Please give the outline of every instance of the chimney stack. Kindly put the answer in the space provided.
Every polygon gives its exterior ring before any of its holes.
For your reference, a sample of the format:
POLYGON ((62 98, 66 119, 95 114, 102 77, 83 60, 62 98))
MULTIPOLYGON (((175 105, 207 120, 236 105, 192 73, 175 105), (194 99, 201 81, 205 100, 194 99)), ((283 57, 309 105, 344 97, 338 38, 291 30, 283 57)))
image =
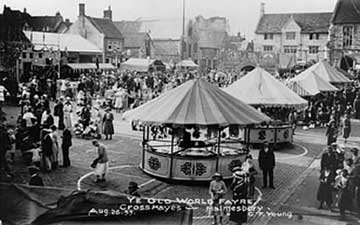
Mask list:
POLYGON ((260 17, 262 17, 265 13, 265 3, 263 2, 261 2, 260 9, 260 17))
POLYGON ((83 3, 79 3, 79 16, 85 16, 85 4, 83 3))
POLYGON ((107 19, 112 20, 112 11, 110 5, 107 10, 104 10, 104 19, 107 19))

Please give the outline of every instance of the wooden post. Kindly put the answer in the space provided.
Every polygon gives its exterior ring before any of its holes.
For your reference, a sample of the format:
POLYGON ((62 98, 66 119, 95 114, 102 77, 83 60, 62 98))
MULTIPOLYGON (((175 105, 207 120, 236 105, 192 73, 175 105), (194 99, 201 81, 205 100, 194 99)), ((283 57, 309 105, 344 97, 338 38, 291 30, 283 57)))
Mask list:
POLYGON ((170 164, 169 168, 170 170, 169 174, 169 178, 172 178, 173 173, 172 168, 173 170, 173 158, 174 142, 174 133, 172 129, 171 145, 170 160, 170 164))
POLYGON ((218 147, 217 151, 216 166, 216 172, 220 171, 219 170, 219 164, 220 150, 221 134, 221 129, 219 126, 218 135, 218 147))
POLYGON ((145 126, 143 130, 143 134, 142 149, 143 147, 142 151, 143 149, 142 154, 142 160, 141 164, 142 162, 141 166, 142 164, 142 169, 144 169, 145 163, 145 146, 146 142, 145 137, 145 126))

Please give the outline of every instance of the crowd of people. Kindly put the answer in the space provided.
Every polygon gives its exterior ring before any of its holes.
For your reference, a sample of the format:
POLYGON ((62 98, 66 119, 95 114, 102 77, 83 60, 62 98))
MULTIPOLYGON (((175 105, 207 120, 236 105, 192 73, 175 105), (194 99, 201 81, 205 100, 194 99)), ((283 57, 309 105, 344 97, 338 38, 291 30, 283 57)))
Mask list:
MULTIPOLYGON (((103 138, 112 140, 114 133, 114 117, 113 110, 118 113, 135 108, 169 90, 180 85, 190 79, 200 76, 197 72, 180 73, 139 73, 126 71, 118 74, 107 74, 103 80, 97 73, 82 75, 78 81, 75 89, 71 87, 70 80, 64 80, 57 91, 53 80, 34 77, 19 87, 20 105, 21 109, 17 121, 16 128, 7 126, 6 117, 2 114, 0 128, 0 170, 5 171, 8 176, 12 176, 8 163, 15 163, 15 150, 20 150, 24 159, 29 167, 31 178, 30 184, 43 185, 39 172, 41 170, 48 172, 55 170, 60 166, 67 168, 71 165, 69 151, 72 145, 73 135, 80 138, 91 139, 98 156, 91 165, 94 169, 97 183, 104 182, 109 161, 105 145, 96 140, 103 138), (10 160, 6 156, 8 151, 10 160)), ((353 196, 360 196, 360 161, 357 148, 352 149, 353 158, 346 158, 343 150, 335 144, 341 132, 346 143, 351 133, 351 118, 360 119, 360 96, 359 87, 354 84, 340 92, 323 94, 310 99, 309 106, 302 111, 280 108, 264 108, 260 110, 278 120, 286 120, 296 127, 297 123, 302 123, 305 129, 316 127, 326 127, 327 143, 328 147, 321 159, 320 184, 317 197, 320 202, 320 209, 324 208, 324 202, 330 210, 335 206, 339 208, 343 218, 346 210, 355 210, 345 204, 356 199, 360 205, 360 199, 353 196), (333 196, 337 196, 335 202, 333 196)), ((233 193, 233 199, 246 199, 253 200, 255 195, 255 182, 258 171, 252 161, 252 156, 248 155, 242 165, 233 169, 233 181, 229 188, 233 193)), ((274 180, 275 155, 272 147, 265 142, 258 156, 259 168, 263 176, 263 188, 269 187, 275 189, 274 180)), ((209 188, 209 193, 213 201, 213 207, 214 223, 221 223, 224 215, 219 204, 228 190, 220 174, 215 174, 209 188)), ((224 87, 237 80, 241 76, 230 73, 222 73, 211 71, 203 77, 211 83, 224 87)), ((230 220, 240 223, 247 222, 247 212, 230 212, 230 220)), ((4 104, 5 98, 9 93, 4 86, 0 86, 0 107, 4 104)), ((129 187, 129 192, 137 194, 137 184, 132 183, 129 187)), ((159 127, 152 133, 158 133, 159 127)))
POLYGON ((319 176, 320 183, 317 195, 317 199, 320 203, 318 208, 323 210, 325 202, 327 208, 332 211, 336 206, 339 210, 341 219, 345 219, 346 211, 353 212, 359 214, 357 207, 360 203, 360 167, 359 148, 351 148, 351 157, 345 157, 345 153, 343 149, 339 147, 336 143, 332 143, 323 153, 321 159, 320 178, 319 176))

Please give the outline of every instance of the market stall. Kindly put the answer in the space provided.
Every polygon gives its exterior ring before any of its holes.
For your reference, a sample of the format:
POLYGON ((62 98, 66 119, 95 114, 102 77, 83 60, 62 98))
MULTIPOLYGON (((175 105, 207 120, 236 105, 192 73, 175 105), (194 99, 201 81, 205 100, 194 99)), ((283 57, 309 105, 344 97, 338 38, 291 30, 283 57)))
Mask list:
POLYGON ((158 60, 150 59, 134 58, 130 58, 125 62, 121 63, 120 68, 121 70, 125 70, 141 72, 146 72, 165 71, 166 69, 166 67, 162 61, 158 60))
POLYGON ((315 75, 328 82, 336 87, 341 88, 345 87, 347 84, 351 82, 347 77, 334 67, 331 66, 326 60, 322 60, 304 71, 298 75, 293 79, 297 80, 301 80, 304 77, 310 76, 314 76, 315 75))
POLYGON ((220 172, 226 178, 231 178, 233 166, 240 165, 248 151, 241 143, 239 139, 228 137, 225 141, 223 132, 231 127, 232 133, 239 133, 239 129, 244 126, 258 124, 272 120, 251 107, 227 94, 217 87, 199 78, 189 81, 178 87, 168 91, 156 98, 133 110, 126 112, 123 117, 128 120, 140 123, 143 128, 143 147, 140 168, 145 172, 154 176, 174 180, 183 180, 206 181, 211 179, 214 172, 220 172), (167 138, 157 138, 152 132, 155 125, 168 132, 167 138))
POLYGON ((194 70, 198 68, 199 67, 196 63, 191 60, 184 60, 180 61, 180 62, 176 64, 176 67, 181 69, 182 68, 190 70, 194 70))
POLYGON ((290 80, 288 84, 288 87, 293 91, 299 95, 304 97, 313 96, 323 92, 331 92, 339 90, 334 86, 316 74, 316 73, 312 71, 307 73, 300 76, 300 75, 297 76, 290 80))
MULTIPOLYGON (((243 101, 248 104, 257 108, 267 108, 272 107, 285 108, 289 111, 292 109, 300 109, 307 106, 307 101, 302 98, 292 91, 266 71, 259 67, 258 67, 223 90, 237 99, 238 99, 243 101)), ((284 123, 274 124, 270 126, 256 126, 252 128, 247 128, 247 132, 242 132, 247 136, 243 138, 250 143, 261 143, 265 140, 271 143, 277 143, 292 142, 292 129, 291 125, 284 123)), ((273 118, 274 120, 276 115, 267 115, 273 118)))

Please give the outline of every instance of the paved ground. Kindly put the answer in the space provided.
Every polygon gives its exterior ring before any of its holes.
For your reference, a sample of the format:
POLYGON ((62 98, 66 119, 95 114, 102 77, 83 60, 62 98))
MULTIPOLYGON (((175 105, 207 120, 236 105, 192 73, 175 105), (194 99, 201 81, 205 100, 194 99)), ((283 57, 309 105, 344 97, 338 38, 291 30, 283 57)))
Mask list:
MULTIPOLYGON (((258 205, 263 207, 263 216, 259 213, 250 218, 249 224, 315 224, 345 224, 337 221, 337 215, 329 212, 317 210, 316 193, 318 185, 318 157, 324 147, 325 142, 324 129, 313 129, 304 131, 298 128, 294 147, 276 151, 277 165, 275 171, 275 190, 269 189, 258 189, 257 196, 262 198, 258 205), (265 216, 269 212, 280 213, 272 216, 265 216), (302 214, 301 220, 295 213, 302 214)), ((143 196, 167 198, 208 198, 208 184, 197 184, 169 183, 155 179, 143 173, 138 167, 140 160, 140 147, 141 133, 131 131, 129 123, 121 120, 120 114, 116 114, 115 128, 116 132, 114 140, 102 142, 108 146, 110 162, 110 171, 105 184, 101 185, 94 184, 92 180, 90 164, 96 156, 95 150, 91 145, 90 141, 81 139, 74 139, 70 155, 72 166, 66 169, 59 169, 48 174, 43 174, 45 185, 74 189, 78 188, 102 190, 109 189, 120 191, 124 191, 130 181, 134 181, 141 185, 140 191, 143 196)), ((21 160, 18 155, 16 164, 13 169, 16 176, 13 182, 26 183, 29 179, 25 166, 21 160)), ((204 208, 194 211, 194 224, 211 224, 211 220, 204 208)), ((348 145, 360 145, 360 123, 353 122, 353 133, 358 136, 350 138, 348 145)), ((4 108, 9 116, 17 114, 18 108, 4 108)), ((261 187, 259 175, 255 185, 261 187)), ((252 153, 256 157, 258 153, 255 149, 252 153)), ((226 219, 224 224, 233 224, 226 219)), ((231 199, 230 192, 226 197, 231 199)))

